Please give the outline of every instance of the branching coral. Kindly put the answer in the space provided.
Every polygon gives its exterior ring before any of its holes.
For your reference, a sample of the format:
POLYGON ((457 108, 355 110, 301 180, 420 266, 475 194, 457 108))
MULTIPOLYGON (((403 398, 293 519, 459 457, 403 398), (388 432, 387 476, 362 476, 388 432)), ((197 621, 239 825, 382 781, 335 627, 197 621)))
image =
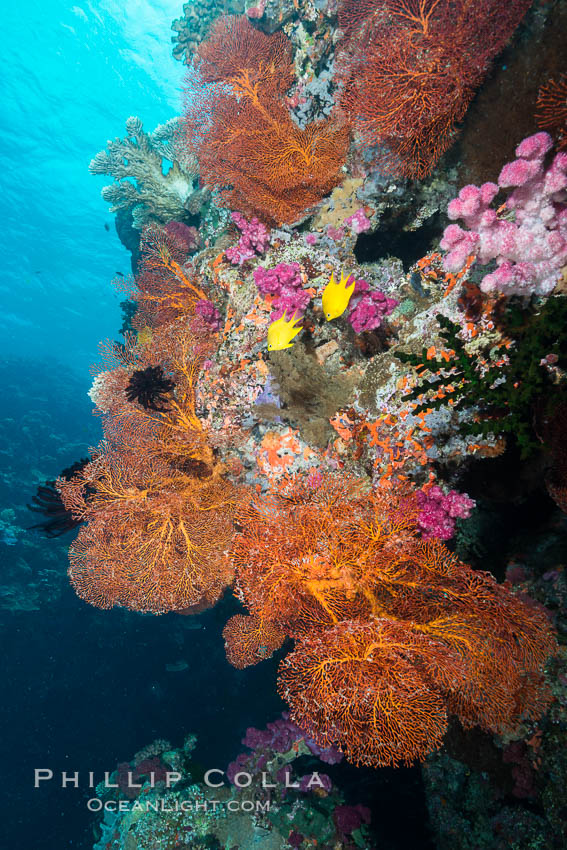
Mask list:
POLYGON ((475 572, 462 563, 437 540, 422 542, 417 533, 418 506, 413 493, 403 484, 384 492, 369 492, 360 481, 328 474, 314 487, 306 481, 291 482, 277 494, 259 498, 237 516, 240 529, 231 552, 237 572, 237 595, 246 605, 254 621, 265 624, 258 631, 255 651, 250 641, 251 629, 241 630, 245 641, 242 651, 235 650, 236 629, 230 629, 230 656, 251 663, 266 655, 265 623, 297 640, 295 650, 282 662, 279 689, 291 706, 291 718, 322 746, 337 745, 351 761, 364 764, 397 764, 419 758, 441 745, 449 713, 456 713, 464 725, 479 725, 493 731, 514 728, 524 715, 538 715, 549 700, 542 682, 542 665, 555 644, 546 614, 521 600, 487 574, 475 572))
POLYGON ((89 169, 92 174, 112 176, 115 181, 102 189, 102 198, 111 204, 110 211, 129 210, 132 214, 134 227, 140 231, 147 222, 165 223, 172 219, 183 219, 186 214, 186 204, 194 189, 195 171, 182 168, 176 158, 172 143, 178 124, 177 119, 172 119, 156 128, 153 133, 145 133, 140 118, 130 117, 126 122, 127 138, 108 141, 106 149, 98 153, 90 162, 89 169), (173 163, 165 174, 164 167, 166 161, 173 163))

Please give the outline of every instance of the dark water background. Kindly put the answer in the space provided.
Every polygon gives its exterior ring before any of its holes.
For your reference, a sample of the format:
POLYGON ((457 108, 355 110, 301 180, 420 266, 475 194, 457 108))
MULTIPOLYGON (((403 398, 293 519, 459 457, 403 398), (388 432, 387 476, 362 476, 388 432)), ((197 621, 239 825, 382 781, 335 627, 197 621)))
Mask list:
MULTIPOLYGON (((0 361, 0 384, 5 402, 0 419, 0 518, 8 508, 17 543, 0 542, 0 623, 4 677, 0 705, 5 812, 0 847, 51 850, 92 848, 95 817, 87 811, 89 770, 95 773, 95 783, 156 738, 166 738, 179 747, 188 733, 198 734, 195 758, 206 768, 224 768, 242 749, 240 742, 248 726, 263 727, 285 707, 276 694, 277 658, 240 672, 226 662, 221 634, 224 623, 237 607, 230 595, 215 609, 194 617, 141 615, 121 610, 99 611, 78 599, 68 583, 66 549, 74 533, 51 541, 26 528, 42 517, 27 511, 26 506, 37 484, 82 457, 99 438, 99 421, 92 414, 84 375, 78 375, 57 361, 7 360, 0 361), (33 789, 34 768, 51 768, 55 779, 33 789), (79 789, 61 787, 61 772, 79 772, 79 789), (189 666, 181 672, 168 672, 165 666, 183 660, 189 666)), ((427 847, 427 823, 418 770, 359 770, 340 764, 332 775, 353 803, 362 802, 371 807, 380 849, 427 847)))
MULTIPOLYGON (((84 379, 56 361, 15 360, 0 362, 0 382, 5 402, 0 419, 2 471, 0 482, 0 512, 11 508, 17 543, 0 543, 0 586, 3 677, 0 719, 5 810, 0 847, 51 850, 92 847, 94 816, 86 810, 88 771, 94 771, 96 781, 159 736, 179 747, 187 734, 196 733, 199 740, 195 758, 206 767, 223 767, 241 751, 240 741, 248 725, 262 727, 283 709, 275 687, 277 659, 239 672, 225 661, 221 630, 237 604, 229 595, 216 609, 195 617, 139 615, 122 610, 100 611, 78 600, 68 583, 66 549, 74 533, 50 541, 25 528, 39 519, 24 507, 39 480, 53 476, 80 456, 98 439, 98 420, 92 416, 84 379), (34 768, 52 768, 55 779, 33 789, 34 768), (79 772, 80 789, 61 788, 61 772, 79 772), (181 672, 168 672, 165 666, 183 660, 189 667, 181 672)), ((352 801, 371 805, 382 848, 425 847, 426 819, 417 770, 358 771, 346 765, 337 767, 335 777, 352 801)))

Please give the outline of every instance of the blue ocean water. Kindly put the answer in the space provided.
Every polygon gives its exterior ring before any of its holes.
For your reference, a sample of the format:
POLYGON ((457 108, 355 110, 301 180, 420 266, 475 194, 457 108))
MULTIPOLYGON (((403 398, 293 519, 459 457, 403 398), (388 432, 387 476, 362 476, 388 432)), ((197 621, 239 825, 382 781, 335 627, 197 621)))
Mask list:
POLYGON ((120 325, 117 295, 109 284, 117 271, 129 273, 131 263, 114 230, 114 218, 99 193, 105 179, 88 174, 88 163, 110 138, 124 135, 124 122, 129 115, 139 115, 148 131, 178 112, 183 65, 173 59, 170 49, 170 21, 181 12, 179 0, 107 0, 75 4, 61 0, 31 0, 26 5, 10 0, 2 4, 0 88, 0 253, 3 262, 0 280, 0 335, 3 355, 53 355, 85 372, 96 353, 97 340, 114 335, 120 325))

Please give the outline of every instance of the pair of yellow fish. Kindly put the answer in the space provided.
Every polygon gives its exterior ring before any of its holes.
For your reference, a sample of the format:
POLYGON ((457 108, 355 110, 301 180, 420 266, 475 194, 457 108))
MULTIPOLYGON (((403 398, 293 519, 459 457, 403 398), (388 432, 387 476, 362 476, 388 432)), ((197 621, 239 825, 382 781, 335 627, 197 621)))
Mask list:
MULTIPOLYGON (((346 310, 355 287, 355 282, 351 274, 345 278, 341 271, 341 279, 339 283, 335 281, 333 273, 322 294, 322 301, 323 309, 327 321, 330 321, 342 315, 346 310), (353 283, 348 285, 351 278, 353 283)), ((294 337, 302 330, 295 312, 290 320, 286 320, 286 311, 283 315, 271 324, 268 330, 268 351, 275 351, 292 347, 294 337)))

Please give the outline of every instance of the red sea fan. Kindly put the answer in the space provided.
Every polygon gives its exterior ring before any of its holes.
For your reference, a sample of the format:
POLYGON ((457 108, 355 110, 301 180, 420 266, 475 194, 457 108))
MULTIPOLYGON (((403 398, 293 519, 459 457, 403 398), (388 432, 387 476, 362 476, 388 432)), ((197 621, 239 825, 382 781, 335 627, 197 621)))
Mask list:
POLYGON ((379 163, 392 173, 412 178, 426 177, 453 141, 456 128, 495 56, 503 48, 530 5, 530 0, 512 0, 504 6, 495 0, 385 0, 380 3, 366 3, 371 13, 362 20, 354 13, 352 0, 345 0, 341 14, 349 21, 348 35, 337 55, 338 75, 343 87, 342 104, 357 132, 368 147, 376 146, 379 163))

